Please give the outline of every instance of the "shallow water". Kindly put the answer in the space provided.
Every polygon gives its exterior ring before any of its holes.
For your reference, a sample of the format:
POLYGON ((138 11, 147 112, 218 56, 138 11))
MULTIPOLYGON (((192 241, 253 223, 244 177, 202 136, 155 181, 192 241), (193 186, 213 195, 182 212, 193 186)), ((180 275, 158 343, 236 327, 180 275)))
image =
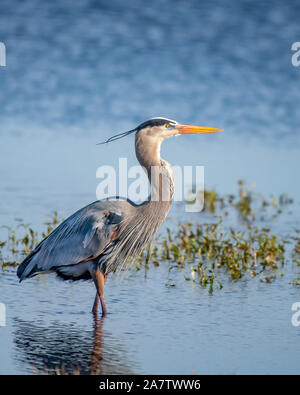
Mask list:
MULTIPOLYGON (((95 200, 97 167, 104 164, 118 167, 118 157, 128 157, 129 166, 136 163, 132 137, 106 146, 95 146, 104 138, 128 129, 152 116, 163 115, 186 123, 196 123, 223 128, 225 132, 214 136, 187 136, 165 142, 161 155, 175 165, 205 165, 205 184, 223 193, 235 193, 237 178, 256 184, 257 190, 267 196, 288 193, 295 201, 292 214, 270 226, 277 233, 289 234, 295 226, 299 227, 299 210, 300 94, 299 87, 300 69, 291 65, 291 44, 299 38, 299 5, 297 1, 232 1, 228 3, 213 1, 153 1, 142 6, 136 1, 86 2, 80 5, 73 2, 2 1, 0 5, 0 38, 7 46, 7 67, 0 69, 0 170, 1 190, 0 224, 13 225, 18 217, 40 231, 43 223, 54 209, 65 218, 79 208, 95 200)), ((0 271, 0 301, 7 305, 7 326, 0 328, 0 373, 29 373, 63 364, 69 369, 77 365, 84 374, 92 368, 104 373, 299 373, 300 329, 291 325, 292 304, 300 300, 300 290, 291 286, 293 275, 289 268, 284 277, 271 284, 261 284, 258 280, 228 284, 211 296, 195 284, 185 281, 181 273, 171 273, 176 287, 167 287, 169 274, 166 265, 150 269, 146 277, 142 271, 124 278, 112 275, 107 284, 106 297, 110 314, 96 325, 90 311, 94 296, 92 283, 65 284, 48 275, 19 284, 13 269, 0 271)), ((186 219, 180 208, 172 211, 171 215, 186 219)), ((196 216, 199 221, 205 221, 207 217, 202 213, 196 216)))
POLYGON ((254 373, 299 373, 300 329, 291 325, 291 305, 299 299, 299 290, 292 288, 288 276, 271 284, 262 284, 255 280, 226 286, 222 291, 217 291, 211 296, 197 285, 185 281, 181 274, 171 274, 176 283, 175 287, 166 287, 169 275, 165 266, 149 270, 146 277, 143 271, 121 280, 115 274, 109 279, 106 289, 106 299, 110 314, 98 323, 99 327, 94 331, 95 324, 91 310, 95 290, 91 283, 68 284, 58 280, 52 275, 33 279, 22 284, 17 283, 14 270, 0 274, 2 297, 7 306, 7 326, 0 328, 0 344, 1 350, 0 373, 30 373, 63 365, 70 371, 75 366, 83 373, 88 373, 93 369, 102 373, 146 373, 161 374, 182 373, 186 374, 217 373, 223 374, 254 373))

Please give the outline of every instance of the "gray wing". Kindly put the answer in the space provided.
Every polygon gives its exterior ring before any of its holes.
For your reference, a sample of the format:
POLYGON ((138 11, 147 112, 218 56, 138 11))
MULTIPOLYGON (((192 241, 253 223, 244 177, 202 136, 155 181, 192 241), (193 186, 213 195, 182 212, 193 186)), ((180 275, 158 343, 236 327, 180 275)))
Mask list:
POLYGON ((29 254, 21 264, 18 269, 17 274, 21 281, 25 278, 35 275, 42 272, 56 271, 71 277, 79 276, 82 271, 88 266, 83 264, 93 259, 93 257, 98 257, 115 239, 129 203, 121 200, 101 200, 93 203, 76 212, 62 223, 29 254))

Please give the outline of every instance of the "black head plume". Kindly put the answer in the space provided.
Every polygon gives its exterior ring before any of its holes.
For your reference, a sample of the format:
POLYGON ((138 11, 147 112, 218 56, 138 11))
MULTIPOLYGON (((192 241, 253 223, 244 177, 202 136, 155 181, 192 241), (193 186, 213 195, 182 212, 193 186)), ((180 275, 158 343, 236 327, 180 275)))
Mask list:
POLYGON ((100 145, 108 143, 122 138, 136 131, 136 129, 134 129, 132 130, 118 134, 114 136, 113 136, 106 140, 97 144, 98 145, 100 145))

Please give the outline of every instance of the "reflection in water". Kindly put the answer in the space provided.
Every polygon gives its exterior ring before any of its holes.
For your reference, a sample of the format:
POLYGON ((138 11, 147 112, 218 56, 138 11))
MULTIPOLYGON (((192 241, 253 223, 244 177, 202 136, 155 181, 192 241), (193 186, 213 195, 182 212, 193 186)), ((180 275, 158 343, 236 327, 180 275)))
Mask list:
POLYGON ((93 344, 91 356, 90 369, 90 374, 97 374, 101 373, 101 366, 103 359, 102 355, 103 347, 103 330, 104 322, 105 318, 103 317, 102 316, 100 320, 98 320, 97 314, 98 313, 94 314, 94 323, 93 340, 93 344))
POLYGON ((97 314, 94 317, 94 327, 93 331, 87 331, 75 326, 75 324, 62 325, 62 323, 54 322, 50 326, 28 322, 23 320, 14 319, 14 324, 15 328, 14 335, 15 353, 14 357, 19 367, 24 371, 32 373, 36 372, 55 373, 57 368, 62 372, 86 374, 130 374, 131 370, 130 364, 126 360, 126 353, 118 343, 108 334, 104 330, 104 324, 105 318, 98 319, 97 314))

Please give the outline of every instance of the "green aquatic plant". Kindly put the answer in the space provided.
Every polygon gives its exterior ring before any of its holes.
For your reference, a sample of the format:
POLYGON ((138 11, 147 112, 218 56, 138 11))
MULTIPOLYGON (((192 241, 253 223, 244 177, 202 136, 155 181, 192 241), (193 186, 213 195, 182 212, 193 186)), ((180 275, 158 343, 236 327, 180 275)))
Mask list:
POLYGON ((243 180, 238 180, 239 190, 239 199, 236 203, 232 203, 233 205, 237 210, 239 214, 244 221, 252 221, 256 218, 253 206, 254 198, 254 185, 252 185, 248 188, 246 188, 243 180))
POLYGON ((18 224, 15 229, 5 226, 0 227, 2 230, 6 230, 7 234, 7 239, 0 243, 0 251, 1 265, 2 267, 9 266, 17 266, 24 257, 30 253, 36 246, 40 240, 48 236, 57 225, 63 220, 59 218, 57 213, 58 212, 54 211, 51 218, 45 222, 46 230, 42 232, 41 237, 31 226, 21 223, 18 224))
MULTIPOLYGON (((262 228, 249 224, 243 231, 224 226, 220 216, 217 222, 212 223, 200 224, 190 222, 180 223, 175 227, 166 229, 166 234, 157 239, 147 251, 142 253, 138 262, 138 270, 144 265, 148 269, 151 262, 157 266, 159 261, 169 264, 169 271, 176 270, 183 273, 185 280, 197 283, 204 288, 209 287, 209 293, 213 292, 214 286, 221 289, 226 278, 234 282, 243 278, 259 277, 260 281, 268 283, 283 275, 281 271, 285 261, 285 240, 272 234, 269 228, 262 228)), ((174 281, 170 280, 167 285, 170 286, 174 286, 174 281)))
MULTIPOLYGON (((300 269, 300 240, 299 233, 300 235, 300 230, 296 230, 296 232, 297 236, 293 239, 295 239, 295 243, 293 257, 295 263, 297 268, 299 267, 300 269)), ((296 272, 295 276, 292 282, 293 285, 296 286, 300 286, 300 272, 296 272)))
POLYGON ((300 239, 296 239, 295 252, 298 254, 300 254, 300 239))
POLYGON ((270 235, 268 229, 261 230, 256 227, 249 226, 247 232, 236 231, 232 228, 226 229, 222 226, 222 221, 220 218, 217 223, 209 224, 179 224, 177 230, 171 235, 170 228, 168 231, 168 236, 162 237, 159 247, 157 245, 155 251, 148 253, 148 260, 156 260, 167 261, 172 269, 176 268, 184 272, 186 280, 197 282, 204 287, 209 286, 211 292, 215 283, 222 289, 222 284, 219 278, 225 275, 232 281, 238 280, 246 275, 253 276, 265 272, 270 276, 274 274, 278 268, 284 264, 284 240, 279 240, 275 235, 270 235), (187 270, 190 274, 185 274, 187 270))
POLYGON ((47 226, 46 231, 43 232, 42 235, 43 238, 47 237, 61 222, 63 222, 64 219, 63 218, 59 218, 57 211, 53 211, 52 215, 53 216, 44 223, 47 226))
POLYGON ((259 194, 255 193, 255 185, 246 186, 245 182, 242 180, 238 180, 238 190, 237 195, 229 194, 223 196, 217 193, 216 189, 198 191, 195 196, 190 193, 192 197, 188 197, 186 203, 194 203, 198 201, 199 205, 204 207, 204 212, 219 216, 228 216, 230 212, 237 214, 242 223, 252 223, 257 219, 264 221, 268 221, 277 218, 287 207, 293 203, 293 200, 285 194, 279 196, 278 200, 273 196, 266 198, 259 194))

